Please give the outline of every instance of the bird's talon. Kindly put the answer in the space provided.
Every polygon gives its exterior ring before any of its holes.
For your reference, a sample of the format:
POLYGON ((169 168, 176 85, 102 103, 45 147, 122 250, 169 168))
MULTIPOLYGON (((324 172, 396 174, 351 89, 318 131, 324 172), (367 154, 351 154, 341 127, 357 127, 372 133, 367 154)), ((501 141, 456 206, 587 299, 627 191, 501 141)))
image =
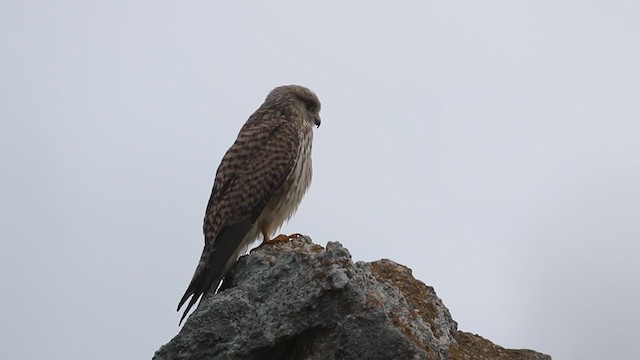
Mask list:
POLYGON ((262 245, 272 245, 278 243, 285 243, 289 241, 290 240, 288 236, 283 234, 281 234, 272 239, 266 240, 263 241, 262 245))
POLYGON ((296 233, 289 235, 281 234, 272 239, 267 240, 263 240, 262 244, 259 246, 266 245, 272 245, 278 243, 284 243, 303 237, 303 235, 298 233, 296 233))

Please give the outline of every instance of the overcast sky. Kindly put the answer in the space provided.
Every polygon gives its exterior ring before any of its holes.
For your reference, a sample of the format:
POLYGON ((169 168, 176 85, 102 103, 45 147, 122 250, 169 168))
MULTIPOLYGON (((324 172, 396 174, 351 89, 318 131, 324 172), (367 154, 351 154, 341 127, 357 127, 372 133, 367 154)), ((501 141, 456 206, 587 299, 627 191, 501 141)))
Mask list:
POLYGON ((202 222, 216 167, 244 122, 274 86, 295 83, 311 87, 322 100, 322 126, 315 132, 313 184, 295 217, 282 231, 309 234, 315 242, 341 241, 358 261, 388 258, 412 268, 415 276, 435 289, 463 331, 477 333, 506 348, 531 348, 559 359, 640 359, 640 224, 640 5, 632 1, 431 1, 377 5, 372 2, 290 2, 28 1, 4 0, 0 5, 0 182, 2 317, 0 359, 147 359, 179 331, 176 306, 193 273, 202 249, 202 222))

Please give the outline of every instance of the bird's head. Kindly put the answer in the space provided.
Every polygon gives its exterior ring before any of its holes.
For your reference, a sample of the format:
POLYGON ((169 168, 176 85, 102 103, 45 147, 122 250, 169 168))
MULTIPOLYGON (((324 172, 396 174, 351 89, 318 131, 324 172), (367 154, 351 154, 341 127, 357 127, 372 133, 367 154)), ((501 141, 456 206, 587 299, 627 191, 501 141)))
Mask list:
POLYGON ((271 100, 277 101, 286 99, 288 102, 291 101, 298 111, 303 114, 304 120, 317 127, 319 127, 321 123, 321 119, 319 113, 321 109, 321 104, 316 94, 308 88, 297 85, 287 85, 274 88, 267 97, 267 103, 271 100))

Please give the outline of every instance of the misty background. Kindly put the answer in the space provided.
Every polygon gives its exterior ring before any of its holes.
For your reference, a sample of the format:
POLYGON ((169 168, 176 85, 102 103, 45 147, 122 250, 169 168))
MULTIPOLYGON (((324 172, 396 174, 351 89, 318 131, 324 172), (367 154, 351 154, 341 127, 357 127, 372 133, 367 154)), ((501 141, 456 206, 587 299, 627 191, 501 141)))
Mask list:
POLYGON ((0 269, 2 317, 0 359, 147 359, 179 331, 176 306, 191 277, 203 248, 202 221, 216 168, 242 125, 274 86, 294 83, 311 87, 322 100, 322 125, 315 133, 313 183, 296 216, 281 231, 309 234, 315 242, 340 241, 358 262, 388 258, 412 268, 415 277, 434 287, 463 331, 477 333, 506 348, 529 348, 563 359, 640 359, 640 283, 640 21, 640 4, 629 1, 520 1, 324 2, 4 1, 0 2, 0 190, 0 269))

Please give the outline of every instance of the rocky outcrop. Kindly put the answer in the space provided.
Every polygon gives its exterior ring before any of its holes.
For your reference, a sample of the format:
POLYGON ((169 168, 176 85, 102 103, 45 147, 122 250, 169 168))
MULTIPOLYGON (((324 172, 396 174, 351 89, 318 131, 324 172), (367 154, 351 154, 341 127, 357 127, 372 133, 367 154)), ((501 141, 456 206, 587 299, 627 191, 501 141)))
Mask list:
POLYGON ((337 242, 329 242, 324 248, 303 237, 287 243, 260 247, 240 259, 217 294, 207 296, 188 320, 178 335, 155 353, 154 360, 192 359, 463 359, 552 359, 548 356, 529 350, 516 350, 504 349, 479 336, 457 330, 457 324, 433 289, 413 277, 409 268, 387 260, 354 263, 347 249, 337 242))

